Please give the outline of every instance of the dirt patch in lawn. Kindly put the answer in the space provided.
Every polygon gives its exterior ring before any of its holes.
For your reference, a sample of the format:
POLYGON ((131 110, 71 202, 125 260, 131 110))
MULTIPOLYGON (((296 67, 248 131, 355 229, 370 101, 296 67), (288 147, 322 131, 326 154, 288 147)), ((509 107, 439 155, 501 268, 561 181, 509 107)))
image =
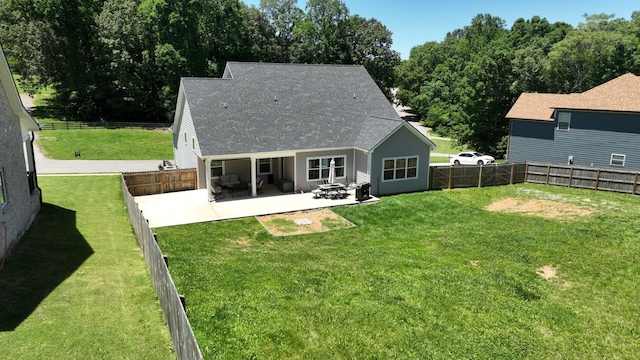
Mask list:
POLYGON ((259 216, 257 218, 260 222, 272 235, 277 236, 294 235, 312 233, 354 227, 355 225, 343 218, 328 209, 317 209, 315 210, 303 211, 288 213, 259 216))
POLYGON ((512 198, 505 198, 489 205, 484 209, 491 211, 499 211, 520 213, 526 215, 543 217, 549 219, 567 219, 591 215, 594 211, 591 209, 575 205, 555 201, 545 200, 527 200, 512 198))
POLYGON ((536 273, 544 278, 545 280, 550 281, 555 278, 557 277, 557 270, 555 267, 548 265, 542 267, 537 269, 536 273))

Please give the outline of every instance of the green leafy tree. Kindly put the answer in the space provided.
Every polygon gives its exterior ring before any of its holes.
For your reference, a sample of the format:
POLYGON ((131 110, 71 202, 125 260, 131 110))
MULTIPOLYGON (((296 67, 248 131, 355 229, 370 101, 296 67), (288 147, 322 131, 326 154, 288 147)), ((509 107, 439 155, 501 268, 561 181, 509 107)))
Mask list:
POLYGON ((303 19, 293 30, 293 35, 298 47, 293 54, 293 62, 329 64, 351 64, 351 45, 348 38, 349 30, 349 10, 341 0, 308 0, 306 7, 307 11, 303 19))
POLYGON ((64 105, 70 118, 95 117, 97 113, 92 97, 98 86, 93 75, 98 70, 96 60, 94 16, 101 11, 102 0, 45 0, 36 2, 28 0, 10 0, 4 4, 7 10, 13 12, 24 26, 23 30, 16 27, 18 39, 34 41, 24 47, 31 51, 40 48, 31 55, 21 51, 11 54, 14 60, 19 63, 18 68, 26 73, 26 78, 32 81, 33 86, 50 85, 55 88, 59 103, 64 105), (39 61, 30 60, 34 54, 41 57, 39 61), (30 35, 27 31, 33 31, 30 35))
POLYGON ((298 0, 260 0, 260 9, 273 29, 273 36, 276 44, 274 50, 268 52, 274 55, 274 61, 279 62, 290 62, 295 60, 294 54, 300 53, 300 47, 296 42, 294 35, 294 30, 303 20, 304 16, 304 12, 296 6, 298 0))
POLYGON ((392 100, 391 90, 396 84, 395 69, 400 63, 400 57, 399 53, 391 49, 392 41, 392 33, 381 23, 375 19, 366 19, 356 15, 350 18, 350 27, 351 31, 349 37, 352 43, 352 47, 351 51, 353 63, 363 65, 388 98, 392 100))
POLYGON ((568 34, 566 38, 554 45, 549 55, 549 65, 548 69, 549 75, 553 80, 550 85, 553 92, 582 92, 634 69, 637 65, 636 58, 638 51, 638 39, 634 37, 628 37, 616 32, 602 31, 591 31, 577 30, 568 34))

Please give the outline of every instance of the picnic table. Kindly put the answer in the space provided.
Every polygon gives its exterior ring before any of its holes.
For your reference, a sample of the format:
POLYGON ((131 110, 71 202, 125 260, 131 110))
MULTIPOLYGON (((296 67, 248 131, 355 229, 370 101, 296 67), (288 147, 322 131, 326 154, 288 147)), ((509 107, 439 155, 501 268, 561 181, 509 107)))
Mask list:
POLYGON ((334 199, 346 197, 347 193, 347 188, 344 184, 338 183, 334 183, 330 184, 322 184, 318 185, 318 188, 321 192, 322 197, 334 199))

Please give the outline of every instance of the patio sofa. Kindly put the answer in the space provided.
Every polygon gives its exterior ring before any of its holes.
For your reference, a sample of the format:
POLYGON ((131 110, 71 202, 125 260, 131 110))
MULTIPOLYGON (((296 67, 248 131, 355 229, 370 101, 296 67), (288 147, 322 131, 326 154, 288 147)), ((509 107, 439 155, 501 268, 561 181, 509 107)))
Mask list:
POLYGON ((230 187, 234 185, 241 184, 242 182, 236 174, 231 174, 233 175, 221 175, 219 178, 220 185, 224 187, 230 187))

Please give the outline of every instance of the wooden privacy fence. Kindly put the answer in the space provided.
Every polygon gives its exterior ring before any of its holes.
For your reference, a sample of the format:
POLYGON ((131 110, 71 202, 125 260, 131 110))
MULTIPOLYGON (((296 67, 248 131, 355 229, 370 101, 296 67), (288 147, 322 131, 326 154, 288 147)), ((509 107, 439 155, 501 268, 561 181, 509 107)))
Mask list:
POLYGON ((130 220, 151 275, 154 286, 170 332, 177 358, 181 360, 198 360, 203 358, 186 314, 183 301, 178 293, 160 249, 157 244, 156 239, 135 200, 128 190, 123 176, 121 181, 123 196, 130 220))
POLYGON ((167 170, 146 172, 130 173, 124 173, 123 176, 129 191, 133 196, 157 194, 169 192, 188 190, 195 190, 197 187, 197 173, 196 169, 179 169, 177 170, 167 170))
POLYGON ((640 192, 639 186, 639 172, 635 171, 575 166, 553 164, 531 163, 527 163, 527 182, 532 183, 544 184, 596 190, 611 191, 624 193, 637 194, 640 192))
POLYGON ((429 190, 473 187, 481 187, 512 184, 525 182, 526 174, 526 163, 514 163, 512 164, 497 164, 481 166, 476 165, 468 166, 430 166, 430 173, 429 190))

